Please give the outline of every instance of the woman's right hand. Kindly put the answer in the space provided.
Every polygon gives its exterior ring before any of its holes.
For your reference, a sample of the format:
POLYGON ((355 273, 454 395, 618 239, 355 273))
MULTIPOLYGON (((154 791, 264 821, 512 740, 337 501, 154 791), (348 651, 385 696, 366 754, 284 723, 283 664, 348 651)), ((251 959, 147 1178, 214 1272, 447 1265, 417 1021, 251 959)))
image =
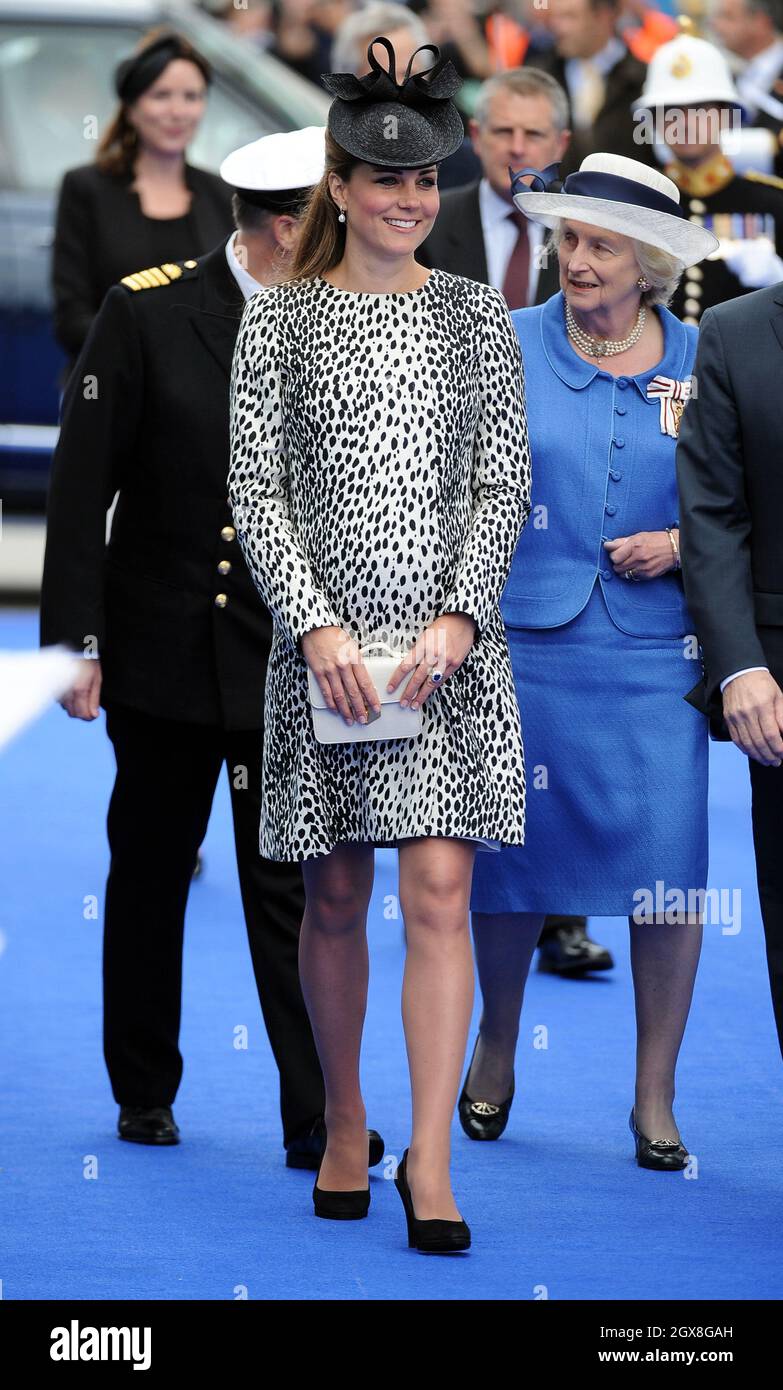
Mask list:
POLYGON ((70 717, 86 720, 92 720, 98 717, 100 710, 100 695, 102 676, 100 659, 83 658, 83 667, 70 689, 59 701, 70 717))
POLYGON ((356 720, 364 725, 367 721, 366 709, 380 714, 381 701, 365 665, 361 660, 357 641, 339 627, 323 627, 310 630, 301 637, 302 652, 330 709, 339 711, 350 726, 356 720))

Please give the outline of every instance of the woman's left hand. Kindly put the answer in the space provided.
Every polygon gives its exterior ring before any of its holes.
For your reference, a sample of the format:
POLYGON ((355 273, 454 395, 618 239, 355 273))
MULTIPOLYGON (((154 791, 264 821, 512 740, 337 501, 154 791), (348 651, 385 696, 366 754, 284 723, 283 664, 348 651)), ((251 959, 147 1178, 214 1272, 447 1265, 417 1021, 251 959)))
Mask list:
POLYGON ((627 571, 632 571, 634 580, 652 580, 676 568, 673 550, 666 530, 639 533, 603 542, 612 562, 615 574, 626 578, 627 571))
POLYGON ((473 644, 476 627, 475 621, 469 614, 449 613, 438 618, 423 632, 392 674, 386 690, 393 692, 409 672, 413 671, 400 703, 401 707, 417 708, 461 666, 473 644), (433 683, 429 677, 432 666, 444 676, 440 682, 433 683))

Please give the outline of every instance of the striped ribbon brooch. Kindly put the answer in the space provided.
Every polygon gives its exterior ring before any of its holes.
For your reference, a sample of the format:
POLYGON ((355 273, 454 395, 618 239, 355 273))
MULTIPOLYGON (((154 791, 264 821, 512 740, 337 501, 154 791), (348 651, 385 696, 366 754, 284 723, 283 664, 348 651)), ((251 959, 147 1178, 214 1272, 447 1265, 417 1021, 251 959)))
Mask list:
POLYGON ((662 375, 656 375, 647 386, 646 393, 649 400, 660 400, 660 424, 661 432, 675 438, 678 436, 681 418, 686 403, 692 393, 692 379, 676 380, 662 375))

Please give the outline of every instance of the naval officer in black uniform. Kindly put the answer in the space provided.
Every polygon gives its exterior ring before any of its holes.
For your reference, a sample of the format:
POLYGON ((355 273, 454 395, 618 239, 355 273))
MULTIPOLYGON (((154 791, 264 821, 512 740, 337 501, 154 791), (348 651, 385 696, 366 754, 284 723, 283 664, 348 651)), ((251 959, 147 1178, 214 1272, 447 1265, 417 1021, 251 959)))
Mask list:
MULTIPOLYGON (((268 862, 259 853, 264 684, 273 623, 243 563, 227 498, 230 368, 244 300, 273 282, 296 243, 303 201, 324 170, 324 129, 267 136, 228 157, 220 172, 235 189, 236 233, 202 258, 167 263, 129 274, 106 297, 67 387, 51 482, 41 609, 41 644, 64 643, 92 658, 62 704, 72 718, 95 719, 102 704, 118 767, 107 820, 111 862, 106 894, 104 941, 104 1051, 124 1139, 163 1144, 179 1142, 172 1108, 184 1066, 178 1046, 184 916, 195 856, 205 833, 221 766, 227 765, 242 899, 261 1006, 279 1073, 283 1138, 289 1166, 316 1168, 325 1147, 323 1079, 298 978, 298 940, 305 900, 300 865, 268 862), (107 546, 106 512, 119 493, 107 546)), ((380 1162, 383 1141, 371 1130, 369 1159, 380 1162)))
POLYGON ((664 173, 679 187, 682 208, 689 220, 709 228, 721 241, 719 253, 686 271, 668 308, 686 323, 699 325, 702 313, 712 306, 783 280, 783 179, 752 171, 740 176, 721 149, 721 128, 731 128, 732 111, 739 112, 739 97, 725 58, 714 45, 684 32, 657 50, 650 64, 644 90, 636 105, 637 112, 650 115, 649 127, 665 137, 664 173))

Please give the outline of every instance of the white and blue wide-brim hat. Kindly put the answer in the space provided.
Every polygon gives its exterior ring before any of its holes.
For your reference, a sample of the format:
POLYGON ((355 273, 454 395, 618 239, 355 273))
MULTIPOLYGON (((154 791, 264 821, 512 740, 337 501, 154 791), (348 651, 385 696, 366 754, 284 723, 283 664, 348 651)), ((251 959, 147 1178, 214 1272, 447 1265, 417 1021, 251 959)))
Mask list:
POLYGON ((563 217, 606 229, 656 247, 677 259, 684 268, 698 263, 718 248, 720 242, 710 231, 686 218, 680 204, 679 191, 675 183, 659 171, 640 162, 620 155, 593 153, 583 160, 578 171, 567 175, 559 192, 546 191, 558 176, 558 165, 551 165, 542 171, 526 168, 515 173, 509 169, 514 205, 529 218, 551 228, 563 217), (530 188, 523 181, 524 175, 535 175, 530 188))

